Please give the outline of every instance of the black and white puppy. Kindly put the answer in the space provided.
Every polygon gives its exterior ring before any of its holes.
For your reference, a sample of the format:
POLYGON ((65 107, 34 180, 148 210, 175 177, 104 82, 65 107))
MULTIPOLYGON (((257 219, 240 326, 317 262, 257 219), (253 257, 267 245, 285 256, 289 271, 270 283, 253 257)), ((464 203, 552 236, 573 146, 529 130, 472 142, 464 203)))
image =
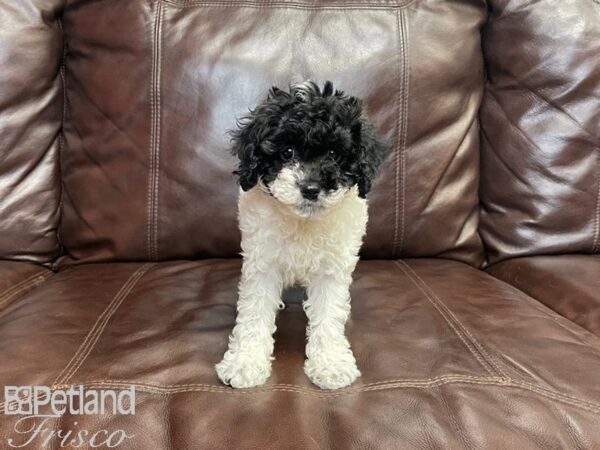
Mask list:
POLYGON ((334 90, 332 82, 326 82, 322 90, 314 83, 309 81, 291 87, 288 92, 272 87, 267 99, 239 122, 239 128, 233 132, 233 152, 239 159, 238 175, 241 189, 239 199, 239 223, 242 235, 243 264, 239 292, 236 324, 230 337, 229 348, 216 368, 219 379, 235 388, 244 388, 264 384, 271 372, 276 314, 283 305, 281 296, 283 288, 296 284, 307 287, 307 297, 304 307, 308 320, 305 372, 315 385, 325 389, 335 389, 350 385, 360 374, 345 334, 345 325, 350 312, 349 290, 368 219, 366 196, 380 165, 387 155, 390 147, 379 139, 363 112, 361 100, 334 90))

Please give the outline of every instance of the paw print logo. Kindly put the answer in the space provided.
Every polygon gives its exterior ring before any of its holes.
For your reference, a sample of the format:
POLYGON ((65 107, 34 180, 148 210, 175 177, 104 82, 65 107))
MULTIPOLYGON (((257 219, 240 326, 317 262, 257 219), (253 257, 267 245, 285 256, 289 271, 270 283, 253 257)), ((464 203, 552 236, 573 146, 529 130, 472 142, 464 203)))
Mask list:
POLYGON ((29 386, 5 386, 4 390, 5 410, 5 415, 27 415, 32 414, 33 408, 32 388, 29 386))

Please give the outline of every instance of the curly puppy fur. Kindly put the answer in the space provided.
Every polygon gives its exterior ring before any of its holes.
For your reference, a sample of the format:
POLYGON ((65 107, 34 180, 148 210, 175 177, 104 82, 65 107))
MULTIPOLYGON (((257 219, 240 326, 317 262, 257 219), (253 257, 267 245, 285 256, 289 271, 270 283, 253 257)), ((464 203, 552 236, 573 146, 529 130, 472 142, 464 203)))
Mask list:
POLYGON ((380 140, 363 112, 361 100, 335 90, 328 80, 322 89, 310 80, 291 87, 287 92, 273 86, 266 100, 238 123, 238 129, 232 132, 233 152, 239 159, 238 175, 240 184, 239 209, 243 263, 236 322, 229 341, 229 348, 216 368, 219 379, 235 388, 246 388, 264 384, 271 373, 276 313, 284 307, 280 297, 284 288, 296 284, 307 287, 307 299, 303 305, 308 318, 305 372, 314 384, 324 389, 335 389, 350 385, 360 374, 344 330, 350 311, 349 289, 368 219, 366 198, 378 169, 389 152, 389 146, 380 140))

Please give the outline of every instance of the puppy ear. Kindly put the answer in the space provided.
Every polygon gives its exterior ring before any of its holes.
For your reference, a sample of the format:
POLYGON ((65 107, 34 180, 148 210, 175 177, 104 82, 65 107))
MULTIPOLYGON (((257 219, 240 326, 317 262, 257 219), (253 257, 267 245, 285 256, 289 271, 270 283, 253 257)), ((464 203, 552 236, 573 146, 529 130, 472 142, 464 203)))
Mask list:
POLYGON ((289 99, 291 98, 290 94, 282 90, 276 86, 272 86, 269 92, 268 98, 271 99, 283 98, 284 99, 289 99))
POLYGON ((331 81, 327 80, 326 82, 325 80, 324 86, 322 92, 322 96, 324 97, 328 97, 332 95, 333 95, 334 91, 333 84, 331 81))
POLYGON ((238 129, 231 131, 232 141, 231 153, 238 158, 239 162, 238 167, 233 173, 239 177, 239 184, 244 191, 247 191, 256 185, 259 178, 260 148, 260 121, 253 112, 238 122, 238 129))
POLYGON ((372 125, 365 120, 361 120, 354 126, 352 131, 353 135, 359 135, 359 155, 357 184, 359 193, 359 197, 364 198, 370 190, 373 182, 382 163, 390 153, 391 147, 388 143, 378 138, 372 125))
POLYGON ((314 98, 321 95, 321 91, 319 87, 313 80, 308 80, 301 83, 293 84, 295 85, 290 86, 290 92, 293 97, 298 101, 303 103, 310 102, 314 98))

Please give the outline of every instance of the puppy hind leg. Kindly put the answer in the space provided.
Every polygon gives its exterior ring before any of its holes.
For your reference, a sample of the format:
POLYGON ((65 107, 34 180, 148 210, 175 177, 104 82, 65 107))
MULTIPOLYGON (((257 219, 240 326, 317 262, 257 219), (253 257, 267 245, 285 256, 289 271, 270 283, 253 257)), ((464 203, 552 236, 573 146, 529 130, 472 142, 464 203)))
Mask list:
POLYGON ((345 326, 350 313, 350 304, 349 287, 352 277, 339 277, 331 276, 322 278, 308 287, 307 291, 308 297, 304 305, 308 320, 306 353, 307 359, 304 366, 305 373, 313 383, 323 389, 335 389, 347 386, 356 380, 360 375, 350 344, 345 334, 345 326))
POLYGON ((221 362, 216 365, 216 371, 222 382, 236 388, 246 388, 264 384, 270 375, 272 356, 274 345, 273 335, 276 329, 275 323, 277 312, 281 304, 282 283, 277 274, 272 272, 267 273, 249 269, 248 265, 244 263, 239 289, 236 324, 229 339, 229 346, 221 362))

